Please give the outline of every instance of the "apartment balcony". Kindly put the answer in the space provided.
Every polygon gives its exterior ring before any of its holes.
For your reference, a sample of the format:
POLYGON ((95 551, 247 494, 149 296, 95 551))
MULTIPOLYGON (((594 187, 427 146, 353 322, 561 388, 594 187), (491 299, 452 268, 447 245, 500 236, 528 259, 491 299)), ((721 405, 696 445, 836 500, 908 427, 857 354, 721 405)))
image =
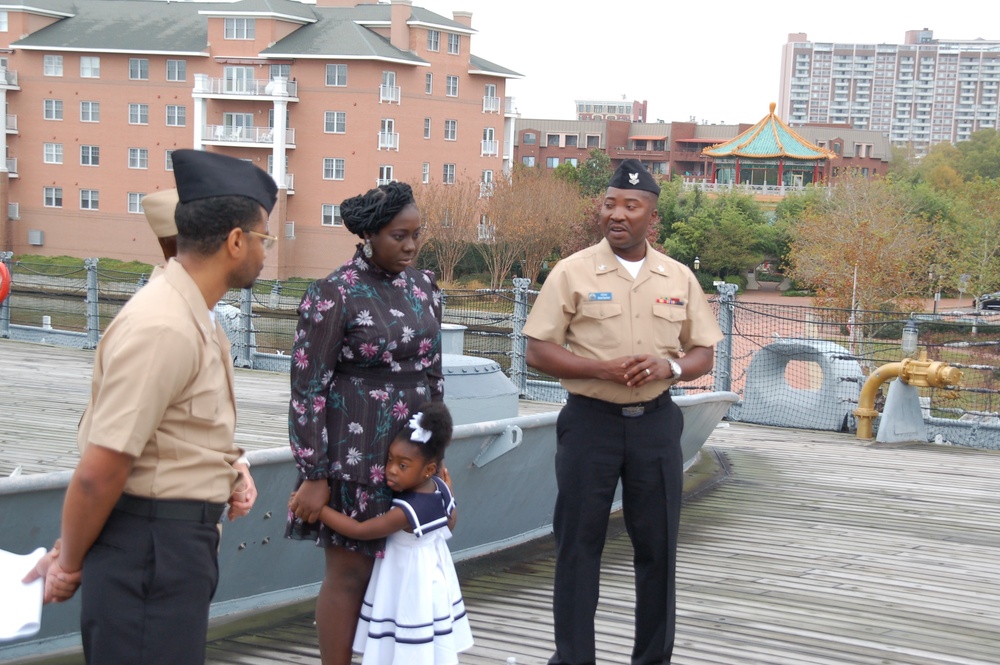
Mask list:
POLYGON ((378 137, 378 150, 399 150, 399 134, 395 132, 379 132, 378 137))
MULTIPOLYGON (((294 194, 294 174, 286 173, 285 176, 285 183, 288 195, 294 194)), ((281 186, 274 177, 274 174, 269 172, 269 173, 275 181, 277 185, 281 186)))
MULTIPOLYGON (((253 147, 267 149, 272 149, 274 141, 274 129, 269 127, 239 127, 223 125, 206 125, 203 129, 203 143, 210 145, 253 147)), ((288 127, 285 131, 285 142, 286 148, 295 148, 295 130, 288 127)))
POLYGON ((611 148, 610 153, 610 157, 621 159, 634 158, 642 160, 648 159, 667 160, 669 156, 669 152, 665 150, 630 149, 625 146, 616 146, 611 148))
MULTIPOLYGON (((710 158, 699 151, 681 150, 675 150, 670 152, 670 160, 674 162, 703 162, 712 158, 710 158)), ((723 141, 720 138, 720 143, 723 141)))
POLYGON ((387 185, 395 181, 392 179, 388 179, 380 178, 376 180, 376 187, 387 185))
POLYGON ((495 140, 483 140, 481 143, 481 156, 497 156, 499 153, 499 142, 495 140))
POLYGON ((12 90, 20 90, 18 83, 18 76, 17 71, 3 68, 0 68, 0 87, 12 90))
POLYGON ((195 75, 195 87, 192 94, 196 97, 233 98, 245 99, 250 98, 267 99, 286 98, 290 101, 298 101, 297 92, 297 81, 285 81, 287 95, 276 95, 278 81, 266 79, 235 79, 215 78, 202 75, 195 75))
POLYGON ((393 103, 400 104, 401 94, 399 86, 389 85, 382 84, 379 89, 379 103, 393 103))
POLYGON ((492 196, 494 189, 494 182, 480 182, 480 190, 479 197, 484 198, 492 196))
POLYGON ((499 114, 501 106, 501 100, 499 97, 491 96, 483 96, 483 113, 495 113, 499 114))
POLYGON ((6 114, 6 134, 18 134, 18 119, 17 115, 13 114, 6 114))
POLYGON ((510 116, 518 115, 514 106, 514 102, 515 98, 511 97, 504 97, 504 114, 510 116))
POLYGON ((10 178, 18 177, 18 173, 17 158, 6 158, 6 167, 10 178))

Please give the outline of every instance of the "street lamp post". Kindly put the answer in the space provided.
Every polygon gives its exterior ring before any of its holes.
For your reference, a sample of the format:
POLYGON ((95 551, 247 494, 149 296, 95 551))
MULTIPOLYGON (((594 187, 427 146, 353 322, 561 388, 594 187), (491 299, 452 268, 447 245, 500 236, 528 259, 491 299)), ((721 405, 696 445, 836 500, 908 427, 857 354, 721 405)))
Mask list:
POLYGON ((693 266, 695 271, 698 271, 700 268, 700 259, 697 255, 694 259, 693 266))

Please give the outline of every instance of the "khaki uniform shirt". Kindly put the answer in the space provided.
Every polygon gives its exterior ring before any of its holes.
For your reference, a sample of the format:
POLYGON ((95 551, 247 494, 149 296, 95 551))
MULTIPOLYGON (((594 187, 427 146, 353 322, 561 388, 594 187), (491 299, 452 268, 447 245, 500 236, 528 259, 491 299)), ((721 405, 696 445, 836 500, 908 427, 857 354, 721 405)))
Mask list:
POLYGON ((242 452, 234 443, 236 416, 229 343, 220 326, 212 321, 203 295, 180 263, 172 259, 163 271, 131 298, 108 328, 95 353, 91 398, 78 429, 78 444, 82 452, 88 445, 99 445, 137 458, 123 491, 142 497, 184 499, 227 503, 238 475, 232 465, 242 452))
MULTIPOLYGON (((635 280, 617 259, 606 239, 558 262, 545 281, 524 327, 524 334, 534 339, 556 343, 581 357, 602 360, 640 354, 662 357, 674 356, 695 346, 712 347, 723 338, 715 316, 693 273, 684 265, 655 250, 647 243, 645 260, 635 280)), ((667 390, 672 381, 653 381, 637 389, 600 379, 564 379, 560 382, 571 393, 623 404, 649 401, 667 390)))

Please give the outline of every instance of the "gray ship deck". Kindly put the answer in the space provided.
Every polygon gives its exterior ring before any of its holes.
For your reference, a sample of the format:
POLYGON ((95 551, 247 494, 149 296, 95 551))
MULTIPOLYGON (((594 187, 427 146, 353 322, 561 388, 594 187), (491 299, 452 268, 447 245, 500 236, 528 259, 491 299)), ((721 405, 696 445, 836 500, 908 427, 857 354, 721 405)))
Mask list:
MULTIPOLYGON (((1000 663, 996 630, 1000 617, 1000 453, 929 445, 864 445, 847 435, 735 425, 718 428, 709 440, 705 465, 691 479, 721 480, 709 490, 690 494, 683 513, 678 568, 678 632, 674 663, 682 665, 886 665, 984 665, 1000 663)), ((3 389, 0 393, 0 475, 20 463, 26 473, 74 466, 76 455, 73 433, 85 397, 91 353, 2 341, 0 347, 3 389)), ((459 565, 476 644, 460 661, 468 665, 503 663, 514 655, 519 665, 544 663, 551 650, 550 594, 553 565, 547 539, 504 554, 459 565)), ((213 627, 209 664, 319 663, 309 608, 299 604, 271 614, 213 627)), ((632 631, 633 584, 630 547, 617 517, 606 548, 597 621, 599 663, 627 663, 632 631)), ((282 377, 238 371, 241 443, 249 448, 285 444, 273 421, 283 422, 287 387, 282 377)), ((83 662, 73 657, 46 661, 54 664, 83 662)))

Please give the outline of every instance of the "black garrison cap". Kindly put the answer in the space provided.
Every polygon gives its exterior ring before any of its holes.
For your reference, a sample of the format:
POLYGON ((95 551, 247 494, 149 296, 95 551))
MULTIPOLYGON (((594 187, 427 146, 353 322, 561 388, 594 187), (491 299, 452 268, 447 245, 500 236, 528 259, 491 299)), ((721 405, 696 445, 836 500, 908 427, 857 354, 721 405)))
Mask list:
POLYGON ((609 187, 628 190, 642 190, 650 192, 658 196, 660 192, 660 187, 641 162, 635 159, 626 159, 616 169, 609 183, 609 187))
POLYGON ((243 196, 259 202, 270 215, 276 201, 277 187, 272 177, 259 168, 246 161, 221 154, 189 149, 179 149, 172 152, 172 160, 179 199, 182 204, 197 200, 222 196, 243 196))

